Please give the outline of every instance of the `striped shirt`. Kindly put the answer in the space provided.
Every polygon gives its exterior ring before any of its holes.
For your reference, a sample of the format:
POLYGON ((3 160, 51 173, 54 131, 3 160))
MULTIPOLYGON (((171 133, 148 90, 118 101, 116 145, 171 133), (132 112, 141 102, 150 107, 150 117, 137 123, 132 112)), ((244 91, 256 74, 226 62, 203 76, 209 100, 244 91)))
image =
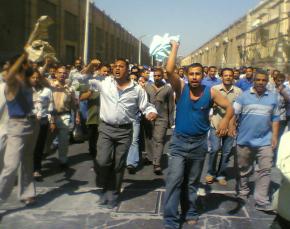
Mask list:
POLYGON ((266 90, 264 94, 260 96, 257 95, 253 88, 250 88, 250 90, 246 91, 240 96, 237 99, 234 104, 235 115, 237 116, 238 122, 238 127, 237 144, 242 145, 253 147, 259 147, 271 145, 272 135, 272 122, 276 122, 280 120, 279 115, 278 102, 276 94, 266 90))

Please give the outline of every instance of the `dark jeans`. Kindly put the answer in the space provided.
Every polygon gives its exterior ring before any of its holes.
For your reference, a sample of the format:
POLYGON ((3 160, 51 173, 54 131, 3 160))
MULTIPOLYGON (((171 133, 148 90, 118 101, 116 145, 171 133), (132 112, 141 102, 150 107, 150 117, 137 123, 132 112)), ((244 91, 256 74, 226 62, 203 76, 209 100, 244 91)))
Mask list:
POLYGON ((229 136, 222 137, 218 137, 216 134, 216 130, 212 127, 210 130, 209 141, 210 139, 211 148, 209 152, 208 174, 213 176, 218 178, 217 179, 225 178, 226 177, 226 173, 225 173, 227 166, 230 153, 233 146, 234 140, 235 139, 229 136), (222 152, 221 159, 219 164, 218 166, 218 170, 216 169, 217 163, 216 165, 217 159, 217 153, 221 150, 222 152))
POLYGON ((201 174, 203 167, 205 156, 207 152, 207 135, 190 137, 174 133, 169 146, 169 153, 170 153, 168 165, 168 172, 166 180, 166 189, 164 205, 164 225, 173 228, 179 228, 180 226, 181 220, 179 216, 178 208, 179 202, 181 205, 181 218, 187 220, 194 219, 198 219, 198 215, 196 203, 197 197, 197 192, 201 174))
POLYGON ((34 152, 34 171, 41 171, 42 167, 42 163, 43 153, 47 138, 49 126, 48 118, 42 118, 40 121, 40 128, 34 152))
POLYGON ((121 186, 126 165, 126 160, 128 151, 131 144, 132 136, 132 125, 129 127, 114 127, 102 122, 99 125, 99 137, 97 143, 96 169, 96 176, 97 174, 96 184, 104 189, 105 192, 109 191, 114 193, 112 198, 117 198, 120 192, 121 186))
POLYGON ((87 125, 88 140, 89 148, 89 153, 92 157, 94 160, 96 157, 97 152, 96 148, 98 136, 98 125, 96 124, 89 124, 91 125, 87 125))

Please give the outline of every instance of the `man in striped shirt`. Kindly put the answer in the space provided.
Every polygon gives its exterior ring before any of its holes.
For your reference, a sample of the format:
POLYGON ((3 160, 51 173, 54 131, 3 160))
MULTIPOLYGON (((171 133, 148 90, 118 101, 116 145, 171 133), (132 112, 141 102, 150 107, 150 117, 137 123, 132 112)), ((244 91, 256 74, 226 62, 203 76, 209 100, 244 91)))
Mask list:
POLYGON ((250 192, 248 181, 252 171, 253 171, 253 163, 256 159, 258 164, 257 175, 257 179, 255 183, 255 187, 254 198, 256 202, 256 209, 264 211, 272 211, 269 199, 269 193, 270 179, 273 156, 273 151, 277 145, 279 126, 279 115, 277 95, 267 90, 266 86, 269 80, 267 73, 259 69, 254 77, 253 86, 239 97, 234 104, 235 114, 238 120, 237 150, 239 177, 237 184, 238 197, 244 200, 246 200, 250 192))

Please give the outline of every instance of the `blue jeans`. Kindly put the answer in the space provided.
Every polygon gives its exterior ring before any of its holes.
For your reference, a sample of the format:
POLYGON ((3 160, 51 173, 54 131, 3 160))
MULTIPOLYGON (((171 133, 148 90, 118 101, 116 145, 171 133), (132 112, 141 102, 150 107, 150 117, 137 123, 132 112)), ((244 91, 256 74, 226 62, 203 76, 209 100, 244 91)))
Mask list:
POLYGON ((168 165, 168 172, 166 180, 166 189, 164 205, 164 225, 171 228, 179 228, 182 220, 198 219, 198 213, 196 207, 197 192, 203 167, 205 156, 207 152, 207 135, 193 137, 181 135, 174 132, 169 147, 169 153, 170 153, 168 165), (181 206, 181 218, 179 215, 178 208, 179 202, 181 206))
POLYGON ((140 125, 140 121, 138 120, 133 122, 133 133, 131 146, 130 146, 127 158, 127 165, 131 165, 135 167, 137 167, 139 162, 139 143, 140 125))
POLYGON ((218 178, 216 179, 224 179, 226 174, 225 173, 227 166, 228 162, 228 158, 231 152, 232 147, 233 147, 234 140, 235 139, 229 136, 222 137, 218 137, 216 134, 216 129, 212 128, 210 130, 209 138, 211 146, 209 153, 208 171, 208 175, 209 175, 213 176, 218 178), (222 150, 222 154, 220 163, 218 167, 218 170, 216 170, 216 166, 217 154, 220 150, 222 150))

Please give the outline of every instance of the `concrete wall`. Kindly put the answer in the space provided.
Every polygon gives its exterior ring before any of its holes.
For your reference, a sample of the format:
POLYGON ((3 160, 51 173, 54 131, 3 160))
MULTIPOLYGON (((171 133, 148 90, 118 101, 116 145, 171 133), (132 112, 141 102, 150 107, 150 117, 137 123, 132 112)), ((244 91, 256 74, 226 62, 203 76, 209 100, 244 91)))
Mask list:
MULTIPOLYGON (((1 31, 0 42, 0 61, 8 58, 22 51, 23 46, 39 16, 44 15, 49 15, 54 20, 54 24, 49 29, 49 36, 48 40, 56 50, 58 57, 63 63, 70 64, 77 57, 82 56, 83 52, 85 21, 85 0, 1 0, 0 17, 0 27, 1 31)), ((99 58, 103 61, 108 63, 113 62, 115 58, 120 57, 126 58, 135 64, 138 60, 138 39, 131 35, 122 26, 92 4, 90 6, 90 19, 89 58, 99 58)), ((142 60, 143 64, 150 64, 149 50, 148 46, 142 45, 142 60)))
POLYGON ((205 65, 215 65, 219 67, 236 67, 244 65, 249 66, 249 65, 258 67, 275 69, 276 68, 288 73, 290 72, 290 0, 265 0, 259 4, 256 8, 252 10, 246 15, 240 19, 190 54, 181 61, 182 65, 188 65, 194 62, 200 62, 205 65))

